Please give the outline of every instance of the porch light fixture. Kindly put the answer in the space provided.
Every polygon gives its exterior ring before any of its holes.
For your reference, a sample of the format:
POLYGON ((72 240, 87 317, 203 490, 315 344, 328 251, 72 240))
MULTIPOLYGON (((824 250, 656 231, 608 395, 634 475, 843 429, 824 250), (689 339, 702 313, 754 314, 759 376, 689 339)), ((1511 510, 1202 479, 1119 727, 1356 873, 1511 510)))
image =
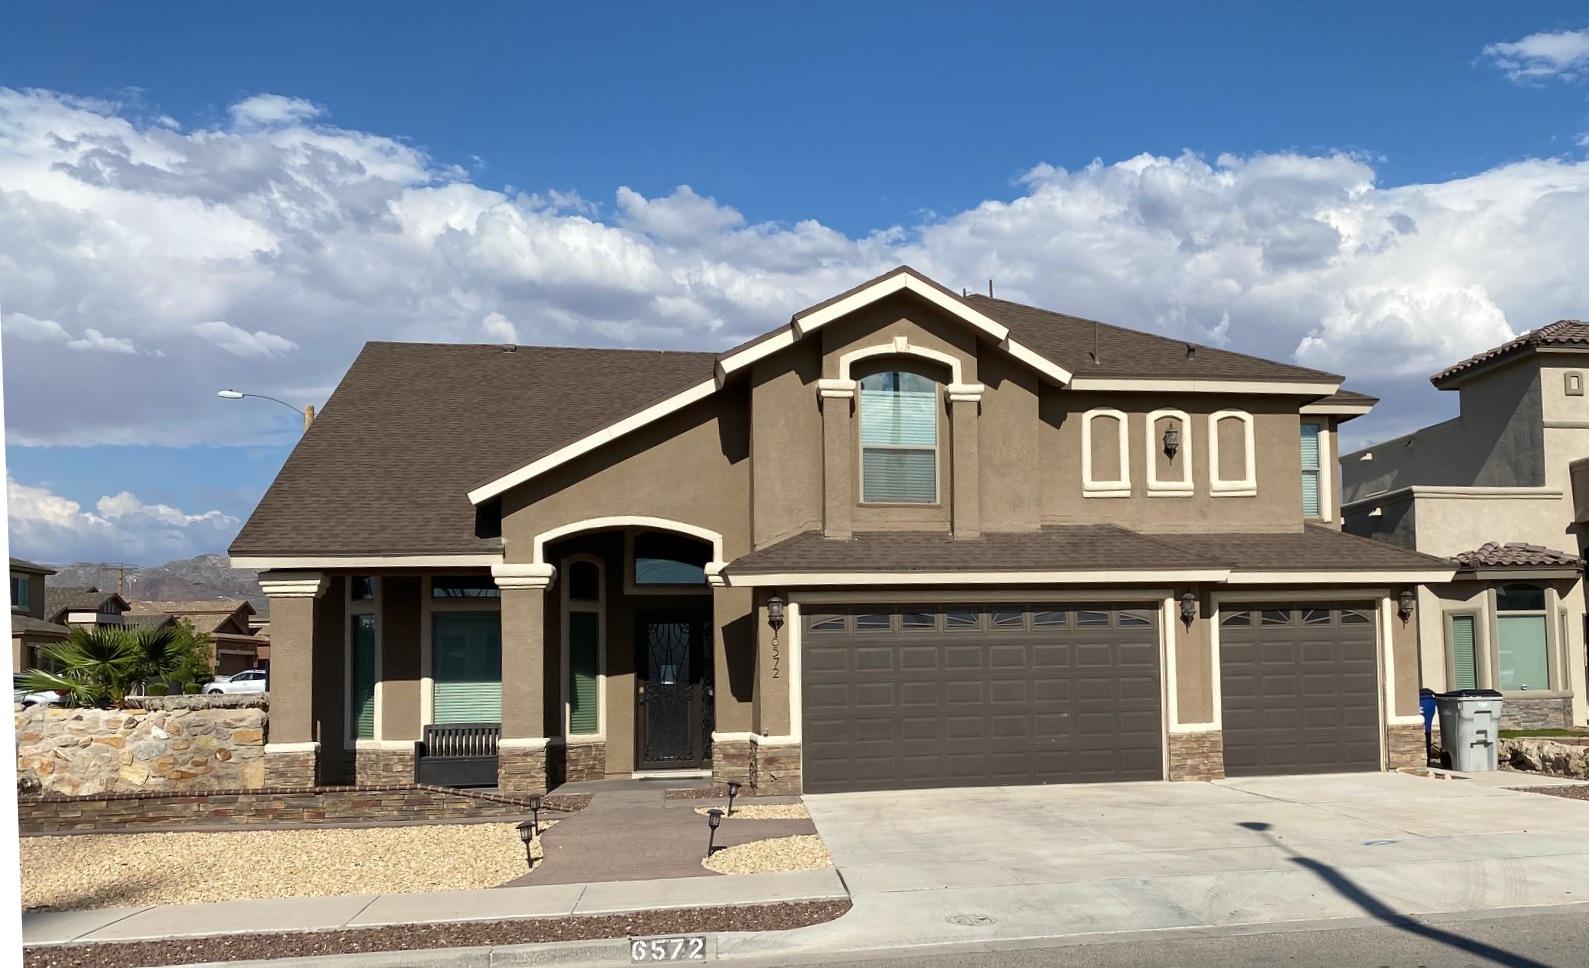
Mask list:
POLYGON ((1415 611, 1416 599, 1415 593, 1410 589, 1403 589, 1398 598, 1398 615, 1405 625, 1415 611))
POLYGON ((1179 450, 1180 442, 1180 431, 1177 424, 1171 423, 1165 430, 1163 436, 1163 451, 1172 462, 1179 450))
POLYGON ((1197 597, 1193 592, 1187 591, 1179 598, 1179 613, 1182 622, 1189 628, 1197 616, 1197 597))
POLYGON ((709 842, 707 856, 709 859, 715 850, 715 833, 721 823, 724 813, 721 809, 715 808, 711 808, 707 813, 709 828, 709 842))
POLYGON ((774 595, 767 600, 767 620, 770 627, 775 633, 781 630, 785 622, 785 602, 781 597, 774 595))
POLYGON ((734 800, 738 794, 741 786, 740 782, 730 781, 727 784, 728 798, 727 815, 732 816, 734 800))

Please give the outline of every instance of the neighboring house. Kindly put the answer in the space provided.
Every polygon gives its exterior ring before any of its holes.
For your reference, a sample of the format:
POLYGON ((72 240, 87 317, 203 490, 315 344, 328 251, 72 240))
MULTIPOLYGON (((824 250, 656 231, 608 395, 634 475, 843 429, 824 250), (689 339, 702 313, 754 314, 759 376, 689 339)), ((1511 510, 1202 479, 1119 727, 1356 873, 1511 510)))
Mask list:
POLYGON ((1436 691, 1474 687, 1499 689, 1504 694, 1503 726, 1560 727, 1589 723, 1586 703, 1582 523, 1589 520, 1589 407, 1584 383, 1589 370, 1589 323, 1561 320, 1453 365, 1431 378, 1435 388, 1459 393, 1459 417, 1341 456, 1346 530, 1458 562, 1456 580, 1421 589, 1419 634, 1423 684, 1436 691))
POLYGON ((130 604, 117 592, 105 592, 93 587, 59 586, 46 589, 46 603, 45 618, 52 622, 69 627, 90 627, 122 625, 130 604))
POLYGON ((64 641, 67 633, 66 627, 46 620, 47 576, 55 574, 53 569, 12 556, 10 563, 11 634, 13 645, 13 672, 22 672, 39 666, 40 648, 64 641))
POLYGON ((251 631, 251 622, 256 609, 246 600, 241 598, 191 601, 141 601, 133 603, 127 617, 128 621, 153 621, 164 615, 174 621, 187 621, 208 640, 211 646, 211 669, 217 675, 232 675, 245 670, 263 667, 259 651, 262 646, 268 650, 268 645, 251 631))
POLYGON ((1330 374, 946 289, 903 267, 802 311, 767 334, 723 353, 369 343, 232 544, 233 565, 257 569, 270 604, 274 674, 267 768, 273 787, 323 781, 390 782, 413 777, 414 744, 429 728, 472 723, 500 733, 498 783, 513 792, 599 775, 710 773, 773 792, 1200 777, 1388 768, 1422 762, 1415 616, 1399 608, 1402 593, 1453 577, 1451 563, 1339 532, 1334 464, 1338 425, 1372 406, 1330 374))

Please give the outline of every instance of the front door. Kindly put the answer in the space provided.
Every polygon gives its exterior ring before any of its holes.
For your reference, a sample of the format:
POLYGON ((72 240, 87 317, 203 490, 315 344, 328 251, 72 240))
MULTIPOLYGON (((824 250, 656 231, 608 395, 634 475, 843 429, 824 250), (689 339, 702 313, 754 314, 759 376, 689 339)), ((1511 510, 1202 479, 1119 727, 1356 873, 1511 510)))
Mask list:
POLYGON ((637 765, 639 770, 702 769, 710 758, 711 661, 708 620, 703 612, 672 612, 668 613, 642 613, 637 616, 637 713, 636 717, 637 765))

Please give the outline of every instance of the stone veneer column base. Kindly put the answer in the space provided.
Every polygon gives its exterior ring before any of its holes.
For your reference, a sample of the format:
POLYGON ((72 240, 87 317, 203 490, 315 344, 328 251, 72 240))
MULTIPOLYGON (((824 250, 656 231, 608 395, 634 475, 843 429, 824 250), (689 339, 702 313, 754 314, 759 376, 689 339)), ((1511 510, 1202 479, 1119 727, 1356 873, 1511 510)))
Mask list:
POLYGON ((1426 766, 1428 761, 1423 727, 1420 723, 1391 725, 1387 727, 1387 751, 1388 765, 1390 769, 1400 769, 1426 766))
POLYGON ((546 769, 548 782, 552 786, 558 786, 564 783, 601 779, 606 775, 606 741, 576 738, 572 740, 554 740, 548 744, 546 752, 546 769))
POLYGON ((750 785, 755 792, 765 795, 799 795, 802 791, 802 747, 796 743, 770 744, 753 740, 750 767, 750 785))
POLYGON ((355 749, 354 757, 353 782, 357 785, 383 785, 406 784, 415 782, 415 758, 412 743, 407 743, 405 748, 355 749))
POLYGON ((546 793, 548 789, 548 751, 544 740, 535 741, 540 745, 518 745, 512 740, 504 740, 499 744, 498 759, 499 789, 506 794, 546 793))
POLYGON ((726 740, 713 738, 712 781, 715 786, 723 786, 730 782, 735 782, 750 786, 752 754, 752 742, 744 739, 730 739, 726 740))
POLYGON ((1169 756, 1168 779, 1174 781, 1211 780, 1224 777, 1223 746, 1222 732, 1218 730, 1199 732, 1169 733, 1169 756))
POLYGON ((265 783, 269 788, 304 788, 319 785, 318 770, 319 749, 317 743, 283 744, 274 749, 268 743, 265 748, 265 783))

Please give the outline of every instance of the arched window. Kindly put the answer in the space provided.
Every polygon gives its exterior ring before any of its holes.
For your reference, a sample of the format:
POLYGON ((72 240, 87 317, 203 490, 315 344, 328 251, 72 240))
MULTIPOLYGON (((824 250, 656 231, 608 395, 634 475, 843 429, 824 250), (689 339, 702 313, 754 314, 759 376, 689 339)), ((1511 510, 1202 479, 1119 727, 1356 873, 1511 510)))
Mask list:
POLYGON ((933 380, 909 371, 884 371, 860 378, 861 500, 867 503, 935 504, 938 499, 938 389, 933 380))
POLYGON ((1497 655, 1499 687, 1502 691, 1550 689, 1547 597, 1544 587, 1532 584, 1514 583, 1496 588, 1497 636, 1497 655))

